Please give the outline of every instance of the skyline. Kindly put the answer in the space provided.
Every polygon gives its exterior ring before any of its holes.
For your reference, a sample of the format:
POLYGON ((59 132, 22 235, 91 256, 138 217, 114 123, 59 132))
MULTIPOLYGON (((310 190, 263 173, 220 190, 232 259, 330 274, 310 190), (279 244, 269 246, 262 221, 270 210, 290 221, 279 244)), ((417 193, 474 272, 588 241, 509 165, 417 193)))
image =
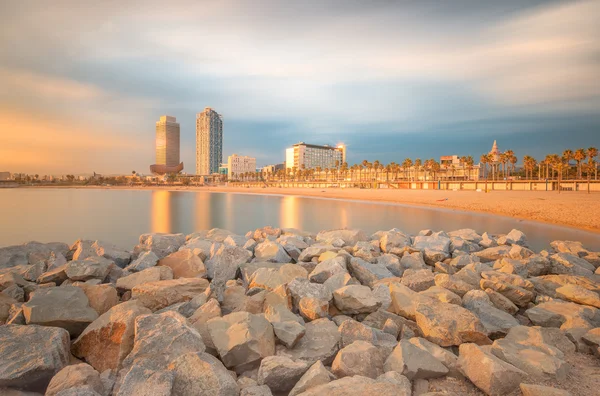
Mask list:
POLYGON ((548 153, 600 145, 600 86, 596 76, 600 71, 600 30, 594 18, 600 13, 600 1, 536 1, 524 6, 513 0, 494 5, 462 0, 451 4, 372 2, 367 9, 361 2, 310 2, 285 6, 277 2, 176 2, 173 6, 155 2, 107 3, 83 6, 63 0, 50 9, 41 9, 32 2, 25 1, 5 6, 6 21, 0 28, 0 82, 5 88, 0 95, 0 171, 39 173, 125 173, 146 168, 154 159, 154 123, 162 114, 174 115, 181 124, 181 158, 189 174, 195 163, 195 114, 210 106, 223 114, 223 157, 233 153, 255 157, 260 164, 281 163, 286 148, 299 141, 321 144, 346 143, 349 163, 375 159, 387 163, 409 157, 433 158, 453 154, 478 156, 489 151, 491 141, 498 140, 501 150, 512 149, 521 161, 525 153, 539 158, 548 153))

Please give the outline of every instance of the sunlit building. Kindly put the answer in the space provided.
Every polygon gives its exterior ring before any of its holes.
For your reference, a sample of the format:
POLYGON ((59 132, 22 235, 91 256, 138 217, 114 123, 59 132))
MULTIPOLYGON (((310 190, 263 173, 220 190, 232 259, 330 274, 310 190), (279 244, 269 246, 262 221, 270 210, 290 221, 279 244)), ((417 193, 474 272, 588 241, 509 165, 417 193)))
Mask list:
POLYGON ((159 121, 156 124, 156 164, 150 166, 150 171, 155 174, 178 173, 183 170, 183 164, 180 160, 180 126, 175 117, 165 115, 160 117, 159 121))
POLYGON ((275 164, 271 165, 267 165, 263 167, 262 167, 261 171, 265 174, 270 174, 272 175, 281 170, 285 168, 285 165, 283 164, 275 164))
POLYGON ((228 177, 230 180, 239 179, 241 175, 249 172, 254 173, 256 172, 256 158, 251 157, 247 156, 241 156, 234 154, 228 157, 228 177))
POLYGON ((211 107, 206 107, 203 112, 197 114, 196 123, 196 175, 208 175, 219 172, 219 168, 222 162, 223 134, 223 127, 222 116, 215 111, 211 107))
POLYGON ((319 167, 323 169, 327 168, 331 169, 336 167, 336 164, 341 165, 346 159, 346 148, 343 144, 336 147, 327 145, 314 145, 301 142, 293 145, 291 148, 286 149, 286 168, 309 169, 313 169, 319 167))

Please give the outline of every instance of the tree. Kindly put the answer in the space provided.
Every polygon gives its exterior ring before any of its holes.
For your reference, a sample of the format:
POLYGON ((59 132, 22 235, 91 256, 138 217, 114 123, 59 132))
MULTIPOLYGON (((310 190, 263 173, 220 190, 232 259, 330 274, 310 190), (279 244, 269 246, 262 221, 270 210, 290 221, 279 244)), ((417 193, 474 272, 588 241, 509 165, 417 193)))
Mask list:
POLYGON ((577 164, 577 179, 581 179, 582 175, 581 162, 587 157, 587 153, 585 149, 581 148, 576 150, 573 157, 575 160, 577 164))
POLYGON ((562 157, 566 164, 566 179, 568 179, 568 175, 570 167, 570 161, 573 159, 574 155, 573 151, 569 149, 563 151, 563 155, 562 157))
POLYGON ((587 163, 586 165, 585 163, 585 169, 587 177, 587 191, 589 195, 590 193, 590 184, 591 176, 592 172, 596 174, 597 170, 597 164, 595 160, 591 159, 589 159, 587 163))
POLYGON ((597 180, 597 165, 594 159, 598 156, 598 149, 595 147, 591 147, 587 149, 588 159, 588 164, 593 164, 594 168, 595 180, 597 180))

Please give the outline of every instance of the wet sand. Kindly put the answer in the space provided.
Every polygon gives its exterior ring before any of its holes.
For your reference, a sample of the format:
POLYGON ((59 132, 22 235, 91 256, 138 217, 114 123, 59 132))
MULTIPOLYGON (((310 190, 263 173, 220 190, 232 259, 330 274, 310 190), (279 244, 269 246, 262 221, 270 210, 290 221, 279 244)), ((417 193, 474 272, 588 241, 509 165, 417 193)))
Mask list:
POLYGON ((74 186, 68 187, 48 186, 48 188, 86 188, 153 190, 222 192, 235 193, 285 195, 367 201, 384 202, 497 214, 511 217, 579 228, 600 233, 600 194, 596 193, 588 194, 583 192, 529 191, 495 191, 489 192, 430 190, 361 189, 351 188, 344 189, 336 188, 273 188, 213 187, 174 186, 157 186, 145 187, 113 186, 109 187, 97 186, 74 186))

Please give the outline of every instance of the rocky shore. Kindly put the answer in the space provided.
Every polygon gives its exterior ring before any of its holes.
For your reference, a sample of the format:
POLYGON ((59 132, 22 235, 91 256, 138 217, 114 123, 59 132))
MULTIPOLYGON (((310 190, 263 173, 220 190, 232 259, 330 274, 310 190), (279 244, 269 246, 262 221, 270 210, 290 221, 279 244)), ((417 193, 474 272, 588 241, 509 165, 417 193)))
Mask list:
POLYGON ((100 241, 78 240, 73 244, 32 242, 0 249, 0 394, 64 396, 194 395, 251 396, 284 395, 395 395, 592 395, 600 390, 600 253, 586 250, 579 242, 553 241, 540 253, 528 249, 526 235, 515 229, 504 235, 479 234, 469 228, 450 232, 424 230, 415 236, 394 229, 368 235, 359 230, 331 230, 313 234, 298 230, 264 227, 240 236, 220 228, 189 234, 143 234, 132 251, 100 241))

